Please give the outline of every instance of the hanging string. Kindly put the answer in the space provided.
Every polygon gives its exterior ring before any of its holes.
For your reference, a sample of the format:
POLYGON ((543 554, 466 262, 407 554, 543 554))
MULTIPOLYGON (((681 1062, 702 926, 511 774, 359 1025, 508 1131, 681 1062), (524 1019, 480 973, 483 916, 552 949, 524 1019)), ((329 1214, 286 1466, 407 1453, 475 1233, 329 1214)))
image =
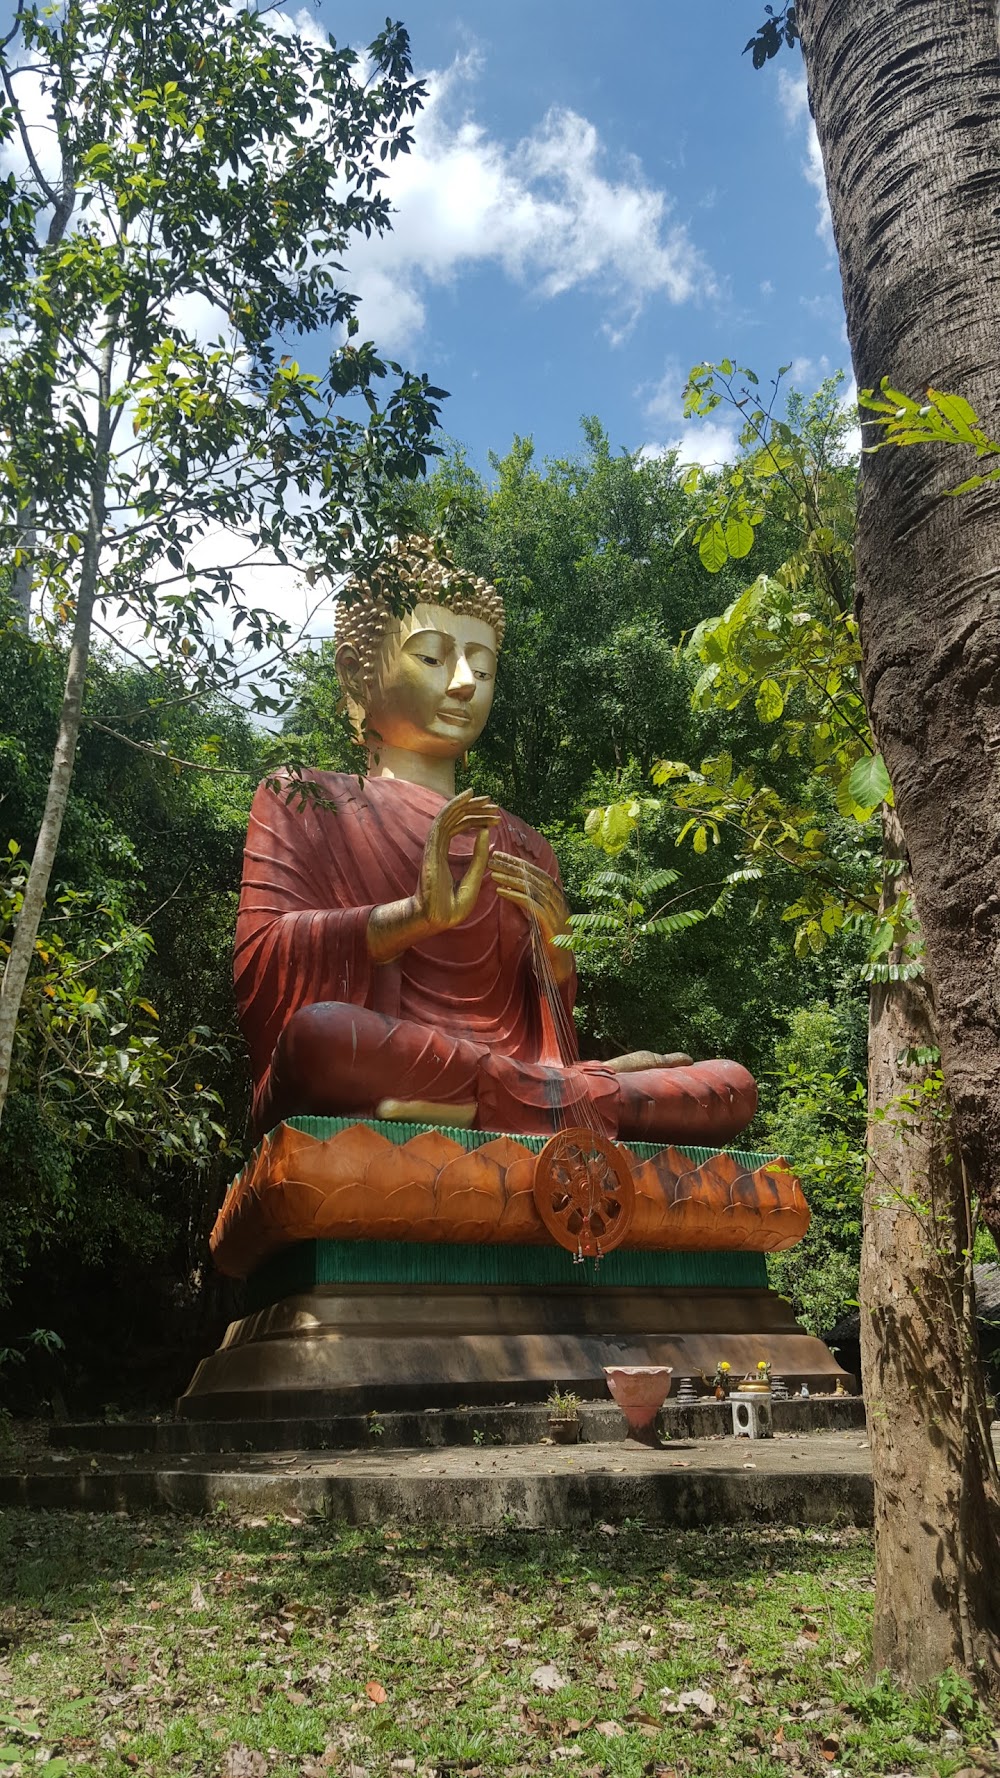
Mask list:
MULTIPOLYGON (((542 1025, 542 1061, 569 1069, 577 1059, 575 1035, 571 1017, 559 988, 547 942, 532 904, 526 861, 520 860, 531 938, 533 968, 539 990, 542 1025)), ((604 1118, 588 1092, 584 1091, 580 1099, 570 1106, 562 1103, 552 1108, 555 1120, 562 1129, 582 1127, 598 1138, 606 1139, 610 1133, 604 1118)), ((586 1213, 588 1222, 602 1208, 600 1190, 588 1165, 588 1203, 586 1213)), ((573 1263, 583 1263, 585 1258, 580 1243, 573 1263)), ((601 1258, 598 1245, 597 1262, 601 1258)))

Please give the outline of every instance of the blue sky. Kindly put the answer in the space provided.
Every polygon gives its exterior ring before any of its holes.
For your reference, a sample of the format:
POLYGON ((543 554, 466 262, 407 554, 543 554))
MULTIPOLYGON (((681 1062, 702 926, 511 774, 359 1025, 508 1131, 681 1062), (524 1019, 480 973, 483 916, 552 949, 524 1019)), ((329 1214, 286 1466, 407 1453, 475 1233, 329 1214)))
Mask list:
MULTIPOLYGON (((574 452, 582 413, 597 413, 616 448, 660 447, 681 441, 684 459, 724 457, 730 438, 716 426, 692 428, 681 417, 680 391, 691 363, 730 356, 766 377, 791 360, 797 386, 810 390, 830 369, 850 369, 837 271, 798 51, 786 52, 758 73, 741 51, 763 13, 763 0, 632 0, 613 14, 604 0, 420 1, 398 12, 410 31, 416 70, 430 82, 430 103, 417 121, 415 153, 391 176, 390 193, 398 208, 393 236, 351 257, 351 281, 363 296, 362 332, 450 391, 443 422, 481 469, 519 433, 532 435, 542 456, 574 452)), ((313 16, 340 41, 361 47, 383 26, 385 9, 359 1, 323 0, 313 16)))

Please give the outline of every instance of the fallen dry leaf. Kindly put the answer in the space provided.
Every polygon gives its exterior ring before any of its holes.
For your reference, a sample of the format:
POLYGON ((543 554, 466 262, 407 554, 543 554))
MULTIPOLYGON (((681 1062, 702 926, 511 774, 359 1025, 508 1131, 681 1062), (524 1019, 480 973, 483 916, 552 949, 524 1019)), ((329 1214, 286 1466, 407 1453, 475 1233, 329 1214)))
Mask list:
POLYGON ((197 1611, 205 1611, 208 1607, 208 1603, 200 1583, 196 1580, 192 1586, 191 1597, 191 1609, 197 1611))
POLYGON ((701 1688, 696 1688, 674 1695, 670 1688, 663 1688, 660 1695, 663 1700, 663 1709, 668 1714, 680 1714, 689 1709, 694 1709, 707 1716, 713 1716, 717 1707, 717 1702, 713 1694, 701 1688))
POLYGON ((379 1681, 371 1680, 365 1686, 366 1695, 374 1704, 379 1705, 386 1703, 387 1699, 387 1691, 379 1681))
POLYGON ((250 1749, 243 1744, 234 1744, 223 1755, 220 1767, 220 1778, 267 1778, 268 1762, 262 1753, 250 1749))
POLYGON ((535 1668, 530 1675, 530 1683, 543 1693, 550 1694, 554 1693, 568 1685, 568 1681, 552 1662, 535 1668))
POLYGON ((607 1738, 618 1738, 625 1736, 625 1730, 619 1722, 609 1720, 595 1723, 596 1731, 607 1738))
POLYGON ((331 1745, 320 1756, 307 1756, 303 1763, 300 1773, 300 1778, 328 1778, 332 1769, 340 1763, 341 1755, 339 1750, 331 1745))
POLYGON ((626 1720, 656 1731, 662 1729, 663 1725, 658 1718, 643 1710, 632 1708, 626 1714, 626 1720))

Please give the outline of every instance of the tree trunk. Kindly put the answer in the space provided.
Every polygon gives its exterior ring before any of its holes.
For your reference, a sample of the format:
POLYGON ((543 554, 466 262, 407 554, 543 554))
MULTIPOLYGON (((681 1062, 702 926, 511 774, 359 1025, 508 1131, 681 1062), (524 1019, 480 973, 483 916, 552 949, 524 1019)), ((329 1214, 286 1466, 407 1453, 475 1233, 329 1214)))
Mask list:
MULTIPOLYGON (((963 1166, 951 1140, 947 1106, 935 1097, 919 1098, 928 1069, 905 1062, 906 1053, 935 1046, 933 1009, 926 978, 873 985, 869 1039, 869 1096, 876 1113, 870 1121, 860 1289, 863 1385, 867 1404, 875 1494, 876 1588, 873 1652, 876 1669, 887 1668, 907 1686, 918 1686, 953 1666, 1000 1692, 1000 1602, 994 1580, 1000 1561, 1000 1504, 977 1346, 971 1253, 973 1234, 963 1166)), ((899 821, 890 811, 886 821, 887 855, 903 856, 899 821)), ((890 876, 886 893, 894 895, 902 879, 890 876)))
POLYGON ((80 726, 106 511, 106 496, 113 414, 110 404, 114 330, 109 317, 107 337, 101 351, 98 369, 97 412, 94 467, 72 636, 58 732, 43 815, 35 845, 23 899, 0 988, 0 1120, 7 1100, 17 1022, 44 908, 70 790, 80 726))
MULTIPOLYGON (((973 469, 965 453, 916 445, 864 458, 857 547, 857 585, 866 696, 891 776, 909 851, 935 993, 938 1034, 962 1152, 989 1226, 1000 1236, 1000 891, 1000 485, 954 500, 945 492, 973 469)), ((996 0, 801 0, 798 13, 813 110, 823 154, 843 281, 848 330, 859 387, 877 387, 881 378, 914 395, 931 386, 966 396, 994 437, 1000 429, 1000 73, 996 0)))
POLYGON ((27 633, 30 627, 32 585, 37 534, 35 524, 36 502, 33 496, 26 510, 22 533, 18 546, 22 554, 22 560, 15 569, 11 584, 11 600, 16 610, 19 627, 27 633))

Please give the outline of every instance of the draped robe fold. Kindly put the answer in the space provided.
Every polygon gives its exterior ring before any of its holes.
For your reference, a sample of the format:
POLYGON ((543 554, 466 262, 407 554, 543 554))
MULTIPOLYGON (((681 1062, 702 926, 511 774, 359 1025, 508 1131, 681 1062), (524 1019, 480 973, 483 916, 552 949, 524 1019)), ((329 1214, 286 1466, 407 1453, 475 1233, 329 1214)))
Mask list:
MULTIPOLYGON (((459 926, 412 946, 390 963, 376 965, 368 954, 367 931, 372 908, 413 895, 430 826, 446 800, 433 791, 403 781, 308 773, 321 799, 287 796, 292 785, 258 787, 251 810, 236 936, 234 975, 239 1019, 249 1048, 254 1081, 254 1126, 260 1134, 293 1113, 372 1116, 381 1098, 477 1104, 477 1127, 521 1134, 548 1133, 568 1123, 594 1123, 611 1135, 722 1143, 747 1124, 757 1104, 753 1077, 735 1063, 721 1061, 619 1076, 597 1062, 580 1062, 572 1016, 576 987, 575 970, 547 1003, 533 965, 530 923, 521 908, 499 896, 488 873, 472 914, 459 926)), ((489 844, 560 877, 549 842, 519 819, 504 812, 489 844)), ((472 857, 473 836, 456 838, 449 857, 457 879, 472 857)))

